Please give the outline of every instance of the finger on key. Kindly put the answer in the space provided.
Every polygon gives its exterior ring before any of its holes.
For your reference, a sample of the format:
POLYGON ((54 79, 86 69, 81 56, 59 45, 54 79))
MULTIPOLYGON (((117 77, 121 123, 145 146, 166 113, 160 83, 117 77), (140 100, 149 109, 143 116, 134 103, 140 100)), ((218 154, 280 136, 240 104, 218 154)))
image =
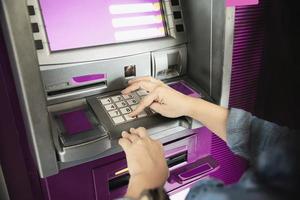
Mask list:
POLYGON ((123 94, 130 94, 130 93, 140 89, 143 89, 150 92, 155 89, 156 85, 155 84, 148 81, 138 81, 140 82, 132 83, 134 84, 128 86, 127 88, 120 92, 123 94))
POLYGON ((129 114, 130 118, 131 117, 137 116, 140 113, 147 107, 151 105, 157 98, 157 91, 156 93, 155 91, 151 93, 143 98, 134 111, 129 114))
POLYGON ((153 81, 153 79, 156 80, 154 78, 147 76, 143 76, 141 77, 135 78, 128 81, 128 83, 129 85, 135 83, 135 82, 144 81, 153 81))

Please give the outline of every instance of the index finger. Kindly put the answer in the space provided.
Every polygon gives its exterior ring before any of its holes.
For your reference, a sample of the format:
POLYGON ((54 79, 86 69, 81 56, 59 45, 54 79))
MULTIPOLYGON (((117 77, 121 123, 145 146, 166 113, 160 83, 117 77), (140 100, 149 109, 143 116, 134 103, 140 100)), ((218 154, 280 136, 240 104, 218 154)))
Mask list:
POLYGON ((143 81, 147 81, 154 82, 158 81, 158 80, 150 76, 141 76, 143 77, 139 77, 129 80, 128 83, 129 85, 135 83, 136 82, 143 81))
POLYGON ((129 114, 130 117, 136 116, 140 113, 147 107, 151 105, 157 98, 157 94, 155 91, 151 93, 143 98, 139 104, 134 111, 129 114))
POLYGON ((146 90, 146 91, 150 92, 154 90, 156 86, 157 85, 148 81, 138 81, 140 82, 136 82, 128 86, 128 87, 121 91, 122 94, 128 94, 137 90, 142 89, 146 90))

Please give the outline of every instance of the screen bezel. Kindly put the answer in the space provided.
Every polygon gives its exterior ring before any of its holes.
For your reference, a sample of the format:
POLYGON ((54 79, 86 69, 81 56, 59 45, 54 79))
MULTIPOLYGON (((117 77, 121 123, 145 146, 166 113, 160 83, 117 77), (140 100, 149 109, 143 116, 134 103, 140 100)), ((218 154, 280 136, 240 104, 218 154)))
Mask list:
MULTIPOLYGON (((149 39, 127 42, 118 43, 106 45, 101 45, 89 47, 72 49, 68 50, 50 52, 49 44, 41 11, 39 0, 32 0, 33 5, 36 9, 36 16, 30 16, 31 22, 35 22, 39 24, 40 32, 33 34, 35 40, 39 39, 43 41, 44 48, 41 50, 37 50, 37 54, 39 62, 40 67, 52 65, 68 64, 72 63, 87 62, 110 59, 115 58, 140 54, 148 52, 160 50, 184 44, 187 42, 186 33, 184 32, 176 32, 174 23, 174 19, 172 17, 173 11, 182 11, 181 6, 172 7, 170 1, 166 0, 161 0, 161 8, 163 12, 164 21, 166 24, 165 28, 167 28, 167 36, 161 38, 149 39)), ((180 20, 176 20, 176 23, 184 24, 183 18, 180 20)))

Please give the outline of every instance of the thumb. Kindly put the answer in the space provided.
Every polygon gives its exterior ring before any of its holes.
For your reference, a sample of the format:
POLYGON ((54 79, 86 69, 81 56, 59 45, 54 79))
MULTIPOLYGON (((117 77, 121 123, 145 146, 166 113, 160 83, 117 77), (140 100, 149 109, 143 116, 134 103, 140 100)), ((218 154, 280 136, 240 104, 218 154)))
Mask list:
POLYGON ((161 113, 162 111, 162 105, 159 103, 155 102, 151 104, 150 107, 151 109, 158 113, 163 114, 161 113))
POLYGON ((122 138, 120 139, 119 140, 119 144, 125 152, 126 153, 129 148, 131 144, 131 142, 126 138, 122 138))

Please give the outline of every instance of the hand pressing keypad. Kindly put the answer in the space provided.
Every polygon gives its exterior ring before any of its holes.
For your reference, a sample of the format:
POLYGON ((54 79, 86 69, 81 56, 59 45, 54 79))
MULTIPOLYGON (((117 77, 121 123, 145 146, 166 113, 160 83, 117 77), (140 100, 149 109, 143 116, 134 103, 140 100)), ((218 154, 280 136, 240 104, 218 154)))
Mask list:
POLYGON ((153 114, 151 111, 144 111, 140 113, 137 117, 133 118, 128 115, 130 113, 134 110, 135 110, 142 98, 149 94, 144 90, 139 90, 139 91, 132 93, 128 95, 118 95, 104 98, 98 97, 97 98, 99 102, 105 109, 105 110, 115 125, 116 125, 128 122, 134 120, 138 118, 146 117, 153 114))

